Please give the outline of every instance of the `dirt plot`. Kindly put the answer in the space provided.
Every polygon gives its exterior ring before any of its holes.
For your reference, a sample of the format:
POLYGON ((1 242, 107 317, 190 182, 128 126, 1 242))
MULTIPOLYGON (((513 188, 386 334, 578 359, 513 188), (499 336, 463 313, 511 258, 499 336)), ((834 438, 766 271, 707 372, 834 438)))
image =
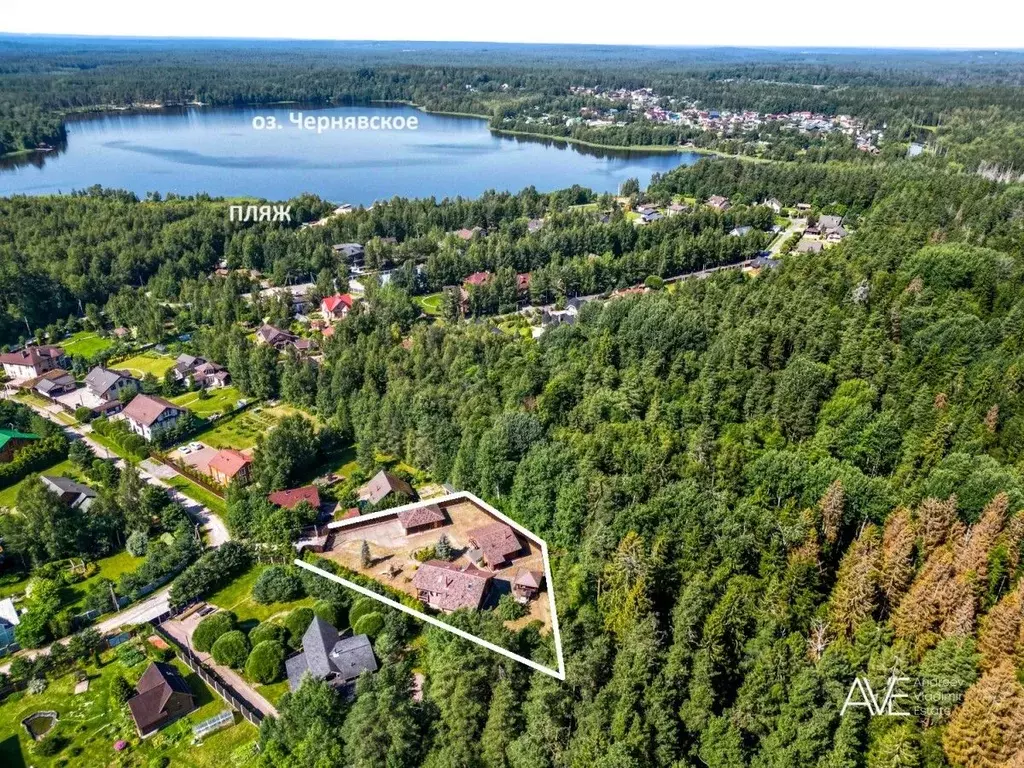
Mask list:
MULTIPOLYGON (((420 563, 414 556, 415 551, 435 545, 442 534, 447 536, 456 554, 453 562, 461 566, 471 562, 466 553, 469 549, 469 531, 496 521, 487 511, 468 501, 462 501, 444 507, 450 522, 441 527, 407 535, 396 517, 385 517, 379 523, 348 529, 334 529, 332 548, 323 555, 344 566, 416 597, 411 580, 420 563), (372 563, 369 568, 363 568, 361 554, 364 540, 369 544, 372 563)), ((491 571, 494 577, 484 608, 494 607, 501 595, 511 591, 511 583, 520 568, 544 572, 543 554, 538 544, 517 531, 517 535, 524 546, 523 554, 513 559, 509 567, 491 571)), ((546 631, 550 629, 551 623, 549 598, 546 591, 528 604, 529 616, 507 624, 512 628, 518 628, 534 620, 541 620, 546 631)))

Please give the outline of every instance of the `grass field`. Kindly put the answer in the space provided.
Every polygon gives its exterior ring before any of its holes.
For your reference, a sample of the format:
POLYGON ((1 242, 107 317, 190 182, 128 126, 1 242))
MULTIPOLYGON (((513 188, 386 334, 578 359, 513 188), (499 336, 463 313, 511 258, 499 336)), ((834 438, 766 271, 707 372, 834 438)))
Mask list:
MULTIPOLYGON (((208 602, 235 613, 241 624, 254 625, 279 614, 285 614, 297 607, 307 606, 311 607, 315 601, 309 597, 296 601, 263 605, 256 602, 251 598, 251 588, 266 565, 257 565, 231 582, 222 589, 207 598, 208 602)), ((252 628, 246 625, 246 629, 252 628)))
POLYGON ((219 415, 224 413, 227 408, 233 410, 243 395, 234 387, 229 386, 221 388, 209 390, 207 397, 201 398, 199 392, 190 392, 170 398, 171 402, 189 409, 198 417, 207 418, 212 415, 219 415))
POLYGON ((426 315, 433 316, 440 315, 442 307, 443 293, 440 292, 423 296, 418 296, 413 298, 414 303, 418 305, 426 315))
MULTIPOLYGON (((82 481, 83 479, 76 466, 66 459, 56 463, 50 467, 40 471, 41 474, 64 476, 75 480, 82 481)), ((19 489, 30 479, 26 477, 13 485, 6 488, 0 491, 0 507, 14 508, 19 489)))
POLYGON ((167 355, 161 355, 154 352, 145 352, 110 366, 117 370, 125 370, 141 377, 151 372, 156 379, 161 379, 167 370, 173 366, 175 359, 167 355))
POLYGON ((172 477, 163 480, 178 490, 183 494, 206 507, 216 514, 221 515, 226 515, 226 502, 205 488, 193 482, 183 475, 177 474, 172 477))
POLYGON ((101 578, 107 578, 116 583, 120 576, 139 567, 144 558, 136 558, 125 550, 115 555, 96 561, 99 569, 94 575, 78 583, 62 587, 60 593, 62 608, 69 608, 75 614, 85 611, 85 599, 89 588, 101 578))
POLYGON ((114 341, 91 331, 81 331, 62 341, 61 345, 68 355, 77 355, 88 359, 112 346, 114 341))
POLYGON ((287 405, 268 406, 256 405, 236 415, 220 419, 207 430, 192 438, 215 448, 233 448, 241 450, 255 446, 257 439, 275 426, 279 420, 288 415, 300 414, 316 423, 316 419, 309 414, 287 405))
POLYGON ((147 667, 147 661, 126 669, 112 650, 102 655, 100 666, 88 665, 89 691, 74 696, 75 677, 71 673, 52 681, 43 693, 16 692, 0 703, 0 764, 8 768, 48 768, 67 765, 139 767, 160 764, 160 758, 166 758, 170 765, 191 768, 229 768, 250 763, 243 747, 257 739, 257 730, 243 720, 206 737, 201 744, 192 744, 192 726, 229 708, 200 679, 179 661, 172 662, 182 673, 195 697, 197 710, 145 740, 139 739, 126 706, 117 704, 110 697, 110 683, 119 673, 134 683, 147 667), (43 757, 21 724, 22 719, 38 711, 56 711, 60 720, 47 738, 57 737, 65 740, 65 747, 54 757, 43 757), (130 745, 120 753, 114 751, 113 744, 122 738, 130 745))

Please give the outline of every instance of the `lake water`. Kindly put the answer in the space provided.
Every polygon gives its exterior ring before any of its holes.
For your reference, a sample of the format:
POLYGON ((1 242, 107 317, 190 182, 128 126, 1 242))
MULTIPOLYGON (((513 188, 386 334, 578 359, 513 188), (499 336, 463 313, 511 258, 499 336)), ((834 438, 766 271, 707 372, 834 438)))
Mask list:
POLYGON ((132 191, 142 197, 148 192, 188 194, 203 192, 216 196, 252 195, 278 201, 309 191, 331 201, 367 204, 396 195, 410 197, 476 196, 488 189, 517 191, 531 185, 544 192, 577 184, 599 191, 616 192, 622 181, 635 176, 645 186, 653 173, 696 162, 700 155, 689 153, 606 152, 568 145, 492 134, 484 120, 427 114, 406 106, 343 107, 323 109, 289 107, 199 108, 94 116, 69 122, 67 144, 57 152, 39 153, 0 163, 0 195, 64 193, 98 184, 132 191), (417 130, 305 130, 290 122, 288 114, 302 112, 305 117, 417 117, 417 130), (253 117, 275 117, 278 128, 253 128, 253 117))

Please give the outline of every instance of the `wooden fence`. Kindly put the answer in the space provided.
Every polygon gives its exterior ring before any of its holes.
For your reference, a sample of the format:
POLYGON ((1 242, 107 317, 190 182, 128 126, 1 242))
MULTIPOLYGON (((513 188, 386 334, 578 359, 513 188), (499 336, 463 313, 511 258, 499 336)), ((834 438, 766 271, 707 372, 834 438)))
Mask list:
MULTIPOLYGON (((167 642, 174 647, 180 659, 206 683, 210 686, 231 706, 237 709, 243 717, 258 728, 265 715, 254 707, 221 678, 216 672, 206 667, 198 657, 160 627, 155 619, 153 625, 156 632, 167 642)), ((159 619, 162 623, 171 614, 167 614, 159 619)))

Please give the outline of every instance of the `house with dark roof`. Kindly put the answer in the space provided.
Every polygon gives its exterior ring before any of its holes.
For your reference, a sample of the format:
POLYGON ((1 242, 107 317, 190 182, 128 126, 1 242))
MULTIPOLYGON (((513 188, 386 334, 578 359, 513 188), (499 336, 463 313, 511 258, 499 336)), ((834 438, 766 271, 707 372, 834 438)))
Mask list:
POLYGON ((0 429, 0 463, 7 463, 13 460, 15 454, 22 448, 39 439, 38 435, 31 433, 22 432, 15 429, 0 429))
POLYGON ((436 503, 427 505, 403 510, 398 513, 398 519, 406 535, 412 534, 441 527, 449 522, 443 510, 436 503))
POLYGON ((173 665, 161 662, 153 662, 145 671, 136 686, 136 695, 127 702, 140 737, 145 738, 196 709, 195 697, 185 680, 173 665))
POLYGON ((316 679, 326 681, 334 687, 347 687, 364 671, 375 672, 378 668, 369 639, 365 634, 341 638, 337 629, 319 617, 315 616, 302 637, 302 652, 286 660, 285 666, 290 689, 294 691, 298 688, 303 677, 308 674, 316 679))
POLYGON ((117 400, 122 391, 139 391, 139 381, 124 372, 111 370, 97 365, 86 375, 85 386, 93 395, 103 401, 117 400))
POLYGON ((40 475, 40 479, 48 490, 59 497, 64 504, 70 507, 87 510, 97 495, 95 491, 88 486, 61 476, 40 475))
POLYGON ((733 228, 729 233, 729 236, 736 237, 740 237, 744 236, 748 234, 752 231, 753 227, 748 225, 744 225, 733 228))
POLYGON ((299 337, 291 333, 277 328, 269 324, 265 324, 256 331, 256 343, 272 346, 276 349, 281 350, 290 345, 295 345, 299 341, 299 337))
POLYGON ((491 575, 469 563, 461 567, 453 563, 439 560, 430 560, 420 565, 412 579, 412 585, 417 591, 417 596, 420 601, 438 610, 447 613, 464 608, 478 610, 482 605, 491 582, 491 575))
POLYGON ((835 215, 823 215, 818 216, 818 227, 822 232, 826 233, 841 226, 843 222, 843 217, 835 215))
POLYGON ((490 569, 498 569, 507 566, 514 557, 522 553, 524 547, 512 528, 504 523, 496 521, 467 532, 470 544, 473 548, 467 555, 475 561, 483 561, 490 569))
POLYGON ((73 391, 77 388, 74 376, 67 371, 59 368, 55 368, 46 372, 24 384, 22 386, 29 387, 42 396, 53 399, 73 391))
POLYGON ((402 495, 412 500, 416 500, 416 494, 410 484, 398 477, 382 469, 367 483, 359 489, 357 495, 359 500, 368 504, 376 505, 393 493, 402 495))
POLYGON ((132 431, 148 440, 152 440, 154 436, 174 427, 186 410, 160 397, 143 394, 139 394, 132 399, 121 413, 132 431))
POLYGON ((6 648, 16 642, 15 633, 15 628, 20 622, 20 617, 12 598, 8 597, 0 600, 0 649, 6 648))
POLYGON ((40 345, 30 346, 8 353, 0 354, 0 362, 3 366, 5 375, 13 379, 24 379, 36 377, 50 370, 61 367, 66 358, 63 348, 57 346, 40 345))
POLYGON ((362 263, 365 253, 363 245, 356 243, 342 243, 332 245, 332 250, 337 254, 345 257, 351 263, 362 263))

